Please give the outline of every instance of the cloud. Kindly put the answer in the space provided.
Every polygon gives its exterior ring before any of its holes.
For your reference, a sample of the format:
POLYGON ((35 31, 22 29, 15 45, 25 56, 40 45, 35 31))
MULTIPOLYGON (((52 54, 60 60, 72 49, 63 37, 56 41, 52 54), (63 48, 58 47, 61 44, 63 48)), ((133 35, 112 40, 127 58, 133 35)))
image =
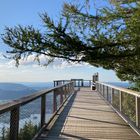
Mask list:
POLYGON ((4 53, 0 52, 0 60, 5 60, 4 53))
MULTIPOLYGON (((30 67, 28 66, 36 68, 44 65, 48 63, 49 62, 51 58, 47 56, 43 55, 41 55, 39 56, 40 66, 39 64, 35 58, 35 57, 37 55, 33 54, 31 55, 27 58, 26 59, 22 59, 19 61, 20 67, 30 67)), ((62 69, 72 67, 77 67, 86 66, 84 65, 89 66, 87 63, 77 63, 64 61, 63 59, 59 59, 55 58, 53 62, 48 65, 48 66, 53 68, 56 69, 62 69)), ((0 58, 1 62, 0 63, 0 67, 13 68, 14 68, 16 64, 15 60, 9 60, 5 58, 4 58, 2 53, 0 53, 0 58)))

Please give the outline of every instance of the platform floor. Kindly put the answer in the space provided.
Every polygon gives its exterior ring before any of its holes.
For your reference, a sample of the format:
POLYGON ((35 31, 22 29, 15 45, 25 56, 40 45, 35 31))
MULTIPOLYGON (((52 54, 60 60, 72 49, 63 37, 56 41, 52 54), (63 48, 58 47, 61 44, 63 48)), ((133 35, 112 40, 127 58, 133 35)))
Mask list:
POLYGON ((80 139, 88 140, 92 140, 90 139, 97 140, 140 140, 140 136, 139 136, 131 129, 129 125, 124 122, 123 120, 103 99, 99 93, 95 91, 92 91, 88 88, 81 88, 81 90, 73 95, 69 101, 65 106, 63 110, 59 115, 58 113, 58 117, 56 121, 50 130, 45 130, 44 132, 38 140, 52 140, 63 139, 61 140, 69 139, 82 140, 80 139))

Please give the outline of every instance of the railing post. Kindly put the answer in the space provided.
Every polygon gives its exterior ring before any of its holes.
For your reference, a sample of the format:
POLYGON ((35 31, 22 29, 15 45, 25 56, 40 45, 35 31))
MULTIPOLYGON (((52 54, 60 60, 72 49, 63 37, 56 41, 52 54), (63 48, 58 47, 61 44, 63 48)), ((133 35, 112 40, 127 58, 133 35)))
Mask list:
POLYGON ((59 81, 57 81, 56 85, 58 86, 59 85, 59 81))
POLYGON ((65 85, 63 90, 64 92, 64 96, 65 100, 67 96, 66 93, 67 95, 66 90, 66 85, 65 85))
POLYGON ((110 87, 106 86, 106 90, 107 98, 107 102, 109 99, 109 88, 110 87))
POLYGON ((114 90, 115 89, 111 88, 111 104, 113 104, 113 98, 114 90))
POLYGON ((139 129, 140 127, 140 98, 136 96, 135 95, 135 99, 136 111, 136 125, 139 129))
POLYGON ((101 92, 100 92, 102 96, 103 92, 102 93, 103 89, 102 91, 103 87, 103 86, 104 85, 100 84, 101 92))
POLYGON ((42 95, 44 96, 41 96, 41 127, 44 125, 45 121, 46 107, 46 95, 42 95))
POLYGON ((121 109, 119 109, 121 113, 122 109, 122 93, 123 92, 119 91, 119 107, 121 109))
POLYGON ((84 86, 83 79, 81 82, 81 86, 83 87, 84 86))
POLYGON ((19 107, 15 107, 15 108, 11 110, 10 123, 10 140, 18 140, 18 136, 19 122, 19 107))
POLYGON ((53 95, 53 111, 54 113, 57 109, 57 102, 56 95, 57 97, 56 93, 56 89, 55 88, 53 95))
POLYGON ((78 79, 78 87, 80 87, 80 81, 78 79))
POLYGON ((70 88, 70 95, 72 92, 72 87, 71 83, 69 84, 70 88))
POLYGON ((99 90, 99 94, 101 90, 100 83, 98 83, 99 88, 98 92, 99 90))
POLYGON ((68 83, 68 94, 70 94, 70 85, 68 83))
POLYGON ((72 92, 74 92, 74 83, 72 81, 72 92))
POLYGON ((61 88, 59 95, 60 93, 60 104, 64 103, 63 102, 63 89, 61 88))
POLYGON ((68 89, 68 85, 66 85, 66 94, 68 95, 69 94, 68 89))
POLYGON ((90 87, 91 85, 91 84, 89 79, 88 84, 87 86, 90 87))
POLYGON ((103 86, 103 90, 102 88, 103 92, 103 94, 102 92, 104 98, 104 84, 103 86))

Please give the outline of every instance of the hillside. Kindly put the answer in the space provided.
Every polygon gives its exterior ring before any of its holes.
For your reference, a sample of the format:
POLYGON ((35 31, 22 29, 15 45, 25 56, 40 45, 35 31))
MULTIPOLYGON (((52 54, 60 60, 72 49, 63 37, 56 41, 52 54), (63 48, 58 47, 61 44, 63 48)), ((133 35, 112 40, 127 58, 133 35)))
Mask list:
POLYGON ((36 90, 27 86, 21 85, 23 84, 9 83, 0 83, 0 100, 8 100, 15 99, 28 95, 33 93, 37 91, 36 90))

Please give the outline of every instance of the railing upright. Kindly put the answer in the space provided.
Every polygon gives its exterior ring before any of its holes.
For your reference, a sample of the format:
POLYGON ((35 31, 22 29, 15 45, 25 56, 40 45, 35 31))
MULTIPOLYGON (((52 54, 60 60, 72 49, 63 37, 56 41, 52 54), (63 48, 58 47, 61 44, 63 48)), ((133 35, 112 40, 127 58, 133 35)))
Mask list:
POLYGON ((122 109, 122 93, 123 92, 119 91, 119 110, 121 113, 122 109))
POLYGON ((140 135, 140 96, 139 92, 132 91, 127 89, 117 87, 102 83, 97 82, 96 84, 97 90, 107 101, 111 103, 111 104, 127 121, 140 135), (135 102, 135 106, 133 108, 133 106, 135 102), (127 110, 130 109, 129 111, 127 110))
POLYGON ((10 124, 10 138, 8 139, 13 140, 18 140, 18 136, 19 124, 19 106, 16 107, 11 110, 10 124))
POLYGON ((42 128, 45 123, 45 119, 46 111, 46 95, 42 95, 41 98, 41 126, 42 128))
POLYGON ((63 102, 63 88, 61 88, 60 91, 59 95, 60 93, 60 104, 64 103, 63 102))
POLYGON ((140 127, 140 98, 139 97, 135 97, 135 101, 136 109, 136 125, 139 129, 140 127))
POLYGON ((54 113, 57 109, 57 98, 56 95, 57 97, 56 92, 57 92, 55 88, 53 95, 53 111, 54 113))

